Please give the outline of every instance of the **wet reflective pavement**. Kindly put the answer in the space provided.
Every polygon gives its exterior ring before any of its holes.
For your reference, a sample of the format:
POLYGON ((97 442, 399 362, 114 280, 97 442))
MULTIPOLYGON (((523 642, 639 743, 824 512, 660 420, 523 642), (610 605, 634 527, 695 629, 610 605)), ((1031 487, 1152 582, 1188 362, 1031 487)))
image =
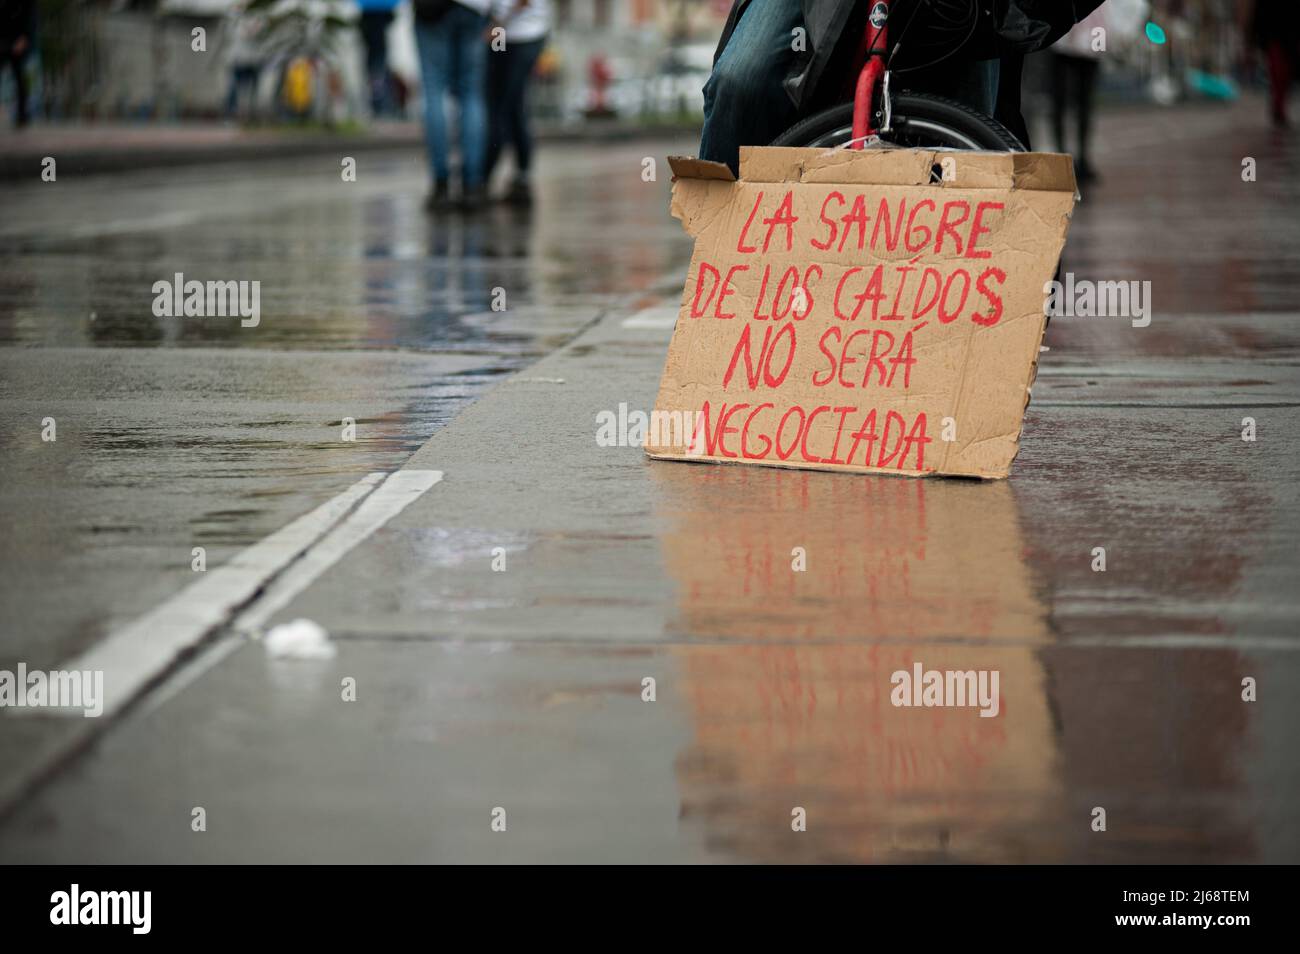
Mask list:
POLYGON ((0 637, 0 668, 54 665, 155 605, 191 580, 191 548, 201 545, 214 566, 374 470, 391 470, 486 387, 558 346, 614 304, 631 300, 678 260, 685 243, 661 209, 667 186, 608 172, 639 167, 644 147, 604 153, 597 178, 581 148, 553 151, 535 215, 499 206, 480 216, 431 219, 422 212, 423 165, 413 153, 362 155, 356 182, 343 183, 334 156, 231 164, 8 187, 0 237, 0 507, 5 519, 0 550, 0 600, 11 620, 0 637), (260 281, 260 322, 248 328, 237 318, 156 318, 153 285, 178 273, 190 279, 260 281), (609 221, 601 238, 564 208, 590 201, 609 221), (42 420, 55 419, 57 442, 41 441, 42 420), (355 442, 341 440, 346 417, 358 425, 355 442))
MULTIPOLYGON (((1114 319, 1054 320, 1011 480, 942 482, 647 461, 637 448, 596 446, 596 412, 652 401, 670 328, 655 317, 671 312, 687 247, 649 188, 638 215, 581 199, 601 178, 592 172, 555 217, 574 235, 625 216, 639 251, 592 270, 567 259, 574 249, 529 252, 534 270, 606 311, 577 338, 522 374, 462 397, 456 418, 415 451, 392 446, 392 464, 444 470, 444 480, 323 575, 274 619, 315 618, 339 641, 339 656, 325 663, 271 662, 260 644, 239 641, 160 688, 0 826, 0 859, 19 860, 1217 862, 1300 861, 1300 677, 1298 352, 1300 149, 1244 108, 1231 113, 1133 112, 1104 118, 1103 184, 1088 190, 1075 216, 1064 266, 1079 277, 1152 280, 1155 309, 1149 328, 1114 319), (998 670, 999 714, 891 706, 891 674, 920 662, 927 669, 998 670), (1240 158, 1258 157, 1259 181, 1241 183, 1240 158), (207 808, 209 831, 190 832, 192 806, 207 808), (357 679, 357 702, 339 701, 343 678, 357 679), (808 571, 790 572, 794 546, 807 550, 808 571), (1244 416, 1257 419, 1258 440, 1240 440, 1244 416), (507 832, 490 830, 493 808, 507 809, 507 832), (1258 681, 1258 702, 1242 701, 1244 678, 1258 681), (1095 546, 1107 548, 1106 573, 1092 571, 1095 546), (791 831, 793 809, 806 810, 807 832, 791 831), (1107 831, 1091 830, 1094 808, 1106 808, 1107 831), (495 547, 506 552, 505 572, 492 570, 495 547)), ((425 328, 399 304, 394 322, 416 342, 425 328)), ((619 167, 613 156, 592 162, 608 176, 619 167)))

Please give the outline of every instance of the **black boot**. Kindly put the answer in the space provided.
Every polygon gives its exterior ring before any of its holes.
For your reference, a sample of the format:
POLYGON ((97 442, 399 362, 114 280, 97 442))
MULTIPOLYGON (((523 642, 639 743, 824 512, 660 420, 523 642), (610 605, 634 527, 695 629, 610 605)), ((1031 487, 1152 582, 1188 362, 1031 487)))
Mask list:
POLYGON ((459 206, 463 211, 472 212, 480 209, 487 203, 487 194, 486 187, 482 185, 465 186, 462 190, 459 206))
POLYGON ((531 206, 533 199, 532 191, 528 179, 523 177, 516 177, 503 198, 505 202, 511 205, 523 207, 531 206))
POLYGON ((425 200, 424 207, 426 211, 432 211, 446 209, 452 206, 449 188, 447 180, 437 180, 425 200))

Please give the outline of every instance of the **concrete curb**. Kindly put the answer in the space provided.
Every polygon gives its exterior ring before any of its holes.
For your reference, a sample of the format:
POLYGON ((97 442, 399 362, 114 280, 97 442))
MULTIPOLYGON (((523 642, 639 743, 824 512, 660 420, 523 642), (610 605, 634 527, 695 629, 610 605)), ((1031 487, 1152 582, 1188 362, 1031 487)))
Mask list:
MULTIPOLYGON (((216 142, 199 135, 193 141, 177 140, 140 143, 125 133, 117 142, 111 137, 93 144, 60 145, 57 138, 44 137, 27 139, 16 134, 0 145, 0 182, 40 177, 43 157, 51 155, 57 158, 59 172, 86 175, 205 164, 327 154, 346 155, 382 149, 418 149, 424 142, 419 124, 411 123, 387 128, 381 132, 345 133, 276 131, 252 132, 246 137, 216 142)), ((646 126, 628 123, 588 123, 581 126, 542 126, 535 133, 539 142, 602 142, 670 138, 697 131, 697 127, 685 125, 646 126)), ((39 127, 33 137, 41 137, 39 127)))

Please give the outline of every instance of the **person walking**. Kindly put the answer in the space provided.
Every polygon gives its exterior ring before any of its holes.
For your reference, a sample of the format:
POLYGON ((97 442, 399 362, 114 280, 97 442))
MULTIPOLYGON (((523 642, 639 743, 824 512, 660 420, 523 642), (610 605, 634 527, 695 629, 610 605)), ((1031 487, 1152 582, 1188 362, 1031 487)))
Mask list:
POLYGON ((1069 152, 1066 142, 1067 115, 1072 107, 1075 115, 1077 135, 1077 149, 1074 153, 1076 174, 1080 182, 1095 181, 1097 173, 1089 155, 1095 92, 1104 45, 1099 49, 1094 31, 1100 29, 1104 37, 1107 26, 1105 9, 1101 8, 1093 12, 1051 47, 1051 73, 1052 127, 1056 146, 1059 152, 1069 152))
POLYGON ((394 19, 394 11, 399 0, 357 0, 360 11, 359 28, 365 51, 365 64, 370 93, 371 114, 377 117, 387 115, 391 110, 392 98, 388 73, 388 47, 387 32, 394 19))
POLYGON ((458 206, 468 211, 482 206, 486 200, 485 177, 485 155, 488 137, 485 98, 490 0, 414 0, 415 34, 423 86, 425 136, 433 183, 425 204, 427 209, 449 208, 454 205, 450 189, 450 153, 445 98, 449 94, 459 106, 459 124, 461 185, 458 206))
POLYGON ((25 60, 32 47, 36 10, 35 0, 0 0, 0 76, 5 66, 9 66, 13 71, 15 94, 15 128, 21 129, 29 123, 28 95, 25 66, 25 60))
POLYGON ((490 139, 485 167, 485 180, 490 181, 492 173, 506 147, 513 146, 515 165, 512 183, 502 198, 509 203, 524 206, 531 204, 532 192, 529 178, 533 147, 527 104, 529 79, 545 45, 551 22, 550 0, 495 0, 493 17, 505 31, 503 47, 499 49, 494 45, 489 55, 488 86, 490 139))
POLYGON ((1285 127, 1289 122, 1287 104, 1290 87, 1296 72, 1296 64, 1300 54, 1300 4, 1295 0, 1255 0, 1250 26, 1253 39, 1265 54, 1270 91, 1269 105, 1272 122, 1276 127, 1285 127))
POLYGON ((224 21, 224 40, 223 53, 229 75, 229 83, 226 101, 226 113, 229 118, 245 121, 255 119, 258 114, 258 86, 266 55, 263 47, 266 31, 266 20, 260 14, 248 13, 246 0, 242 0, 230 8, 224 21))

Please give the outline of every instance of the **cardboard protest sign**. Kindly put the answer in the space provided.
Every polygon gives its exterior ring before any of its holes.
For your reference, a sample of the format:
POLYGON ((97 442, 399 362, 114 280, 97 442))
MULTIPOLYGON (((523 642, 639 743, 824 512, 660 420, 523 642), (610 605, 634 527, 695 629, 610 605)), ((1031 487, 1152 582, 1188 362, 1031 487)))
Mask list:
POLYGON ((646 444, 650 457, 850 471, 1006 477, 1015 454, 1045 326, 1043 286, 1053 277, 1076 196, 1071 159, 1057 154, 956 152, 917 149, 859 150, 766 147, 742 149, 739 182, 725 165, 690 158, 670 157, 675 178, 671 211, 697 240, 646 444))

